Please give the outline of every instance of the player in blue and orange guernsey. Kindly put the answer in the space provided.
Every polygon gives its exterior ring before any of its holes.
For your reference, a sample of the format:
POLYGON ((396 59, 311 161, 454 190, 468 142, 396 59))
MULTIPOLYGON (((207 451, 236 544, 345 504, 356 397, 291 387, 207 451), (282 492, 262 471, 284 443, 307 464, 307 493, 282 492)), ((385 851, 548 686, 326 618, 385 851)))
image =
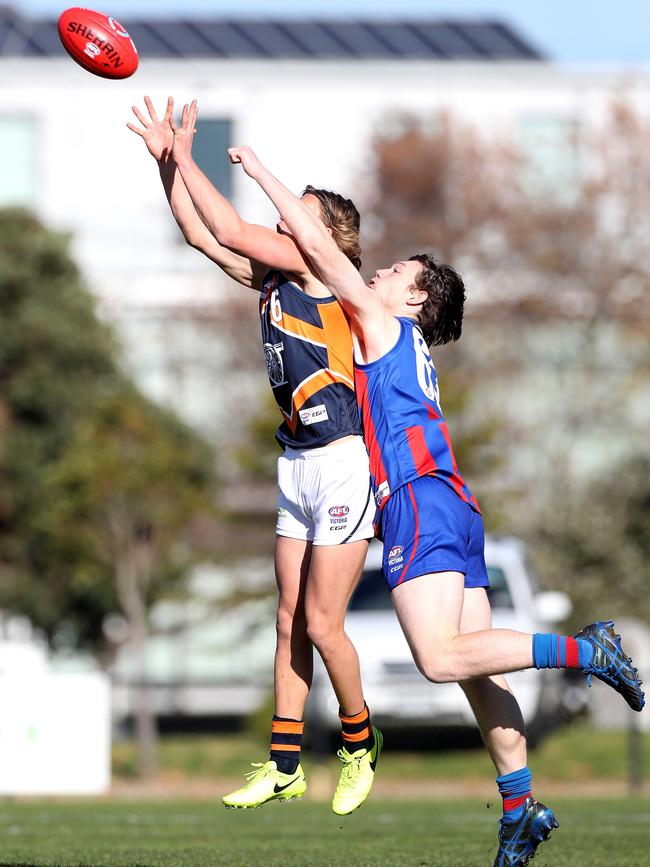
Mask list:
POLYGON ((350 319, 353 336, 357 391, 379 515, 378 528, 384 543, 383 569, 399 620, 420 671, 432 682, 458 682, 467 695, 499 775, 497 779, 504 806, 495 867, 515 867, 530 862, 539 844, 559 825, 551 810, 532 798, 522 714, 502 674, 528 668, 577 668, 602 680, 620 693, 634 710, 640 711, 645 703, 638 676, 609 620, 591 624, 573 637, 492 629, 487 587, 489 583, 484 558, 484 529, 479 507, 458 470, 441 409, 437 378, 428 347, 460 338, 465 296, 463 281, 454 269, 422 253, 378 271, 368 285, 333 243, 322 222, 266 170, 248 147, 230 149, 230 155, 268 194, 325 285, 340 302, 350 319))
MULTIPOLYGON (((181 126, 173 125, 171 97, 164 117, 159 119, 149 98, 145 97, 149 118, 133 107, 140 124, 128 127, 141 136, 158 163, 170 207, 188 243, 200 250, 239 283, 258 290, 264 355, 270 384, 283 418, 276 436, 284 451, 278 460, 279 501, 276 528, 275 568, 279 594, 274 680, 275 702, 269 760, 255 765, 244 786, 222 799, 227 807, 250 808, 278 799, 284 801, 302 797, 307 785, 300 763, 304 708, 312 678, 314 645, 322 656, 340 705, 343 745, 339 753, 343 766, 331 806, 336 813, 348 814, 368 796, 382 744, 381 733, 371 725, 362 687, 357 654, 344 629, 344 614, 365 560, 374 513, 368 461, 356 405, 350 325, 339 303, 316 277, 283 222, 274 230, 245 222, 201 172, 190 154, 196 116, 196 102, 184 108, 181 126)), ((359 215, 352 202, 330 192, 307 187, 303 200, 326 226, 354 268, 359 266, 359 215)))

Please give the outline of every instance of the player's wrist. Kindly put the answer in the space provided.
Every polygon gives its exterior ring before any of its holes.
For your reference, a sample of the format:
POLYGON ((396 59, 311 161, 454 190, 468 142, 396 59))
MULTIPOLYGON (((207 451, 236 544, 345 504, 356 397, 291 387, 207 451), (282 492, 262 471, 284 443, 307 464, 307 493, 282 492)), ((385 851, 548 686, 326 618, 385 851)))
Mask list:
POLYGON ((172 156, 170 151, 164 150, 160 157, 156 158, 161 173, 171 174, 176 170, 177 166, 175 159, 172 156))

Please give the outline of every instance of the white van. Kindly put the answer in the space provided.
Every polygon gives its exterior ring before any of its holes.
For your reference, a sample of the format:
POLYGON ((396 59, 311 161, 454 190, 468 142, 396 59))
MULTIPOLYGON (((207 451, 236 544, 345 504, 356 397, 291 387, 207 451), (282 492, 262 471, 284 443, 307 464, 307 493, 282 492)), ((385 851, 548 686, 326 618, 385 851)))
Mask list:
MULTIPOLYGON (((361 579, 352 599, 346 619, 346 630, 359 653, 364 690, 373 720, 380 727, 430 726, 461 727, 476 725, 470 706, 458 684, 434 684, 426 680, 416 667, 396 617, 381 569, 382 545, 375 540, 371 545, 361 579)), ((491 586, 489 592, 493 615, 493 626, 533 633, 554 631, 553 626, 566 620, 572 610, 568 595, 558 592, 539 592, 525 561, 523 544, 516 539, 487 537, 485 552, 491 586)), ((519 702, 526 724, 531 727, 580 708, 581 701, 575 689, 558 671, 531 670, 508 674, 508 681, 519 702)), ((310 723, 338 730, 338 705, 325 671, 316 654, 317 661, 310 703, 310 723)))

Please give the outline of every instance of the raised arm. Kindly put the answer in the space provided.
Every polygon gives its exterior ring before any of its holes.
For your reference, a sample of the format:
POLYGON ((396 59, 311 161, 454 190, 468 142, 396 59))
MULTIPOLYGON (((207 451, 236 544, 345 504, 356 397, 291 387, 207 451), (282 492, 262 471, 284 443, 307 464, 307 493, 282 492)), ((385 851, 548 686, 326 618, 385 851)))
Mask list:
POLYGON ((197 113, 196 100, 190 106, 184 106, 180 127, 176 125, 172 116, 170 121, 174 137, 171 153, 192 203, 204 225, 221 245, 244 257, 267 266, 296 274, 307 279, 311 279, 310 269, 294 240, 271 229, 244 221, 230 203, 214 186, 199 168, 192 158, 191 147, 197 113))
POLYGON ((149 115, 149 119, 134 105, 132 109, 141 126, 127 123, 127 127, 143 139, 148 150, 157 162, 161 179, 171 211, 187 243, 204 254, 222 269, 230 277, 245 286, 253 286, 255 274, 255 266, 251 261, 220 245, 207 228, 196 211, 171 154, 173 142, 173 132, 169 123, 173 110, 173 99, 169 96, 165 114, 162 121, 158 116, 150 98, 145 95, 144 100, 149 115))
POLYGON ((394 340, 396 331, 395 320, 386 314, 375 291, 366 285, 360 274, 347 257, 339 249, 326 227, 307 206, 264 167, 249 146, 228 149, 231 162, 241 164, 247 174, 256 180, 272 201, 321 280, 339 301, 350 318, 352 329, 368 348, 375 347, 372 355, 382 355, 394 340))

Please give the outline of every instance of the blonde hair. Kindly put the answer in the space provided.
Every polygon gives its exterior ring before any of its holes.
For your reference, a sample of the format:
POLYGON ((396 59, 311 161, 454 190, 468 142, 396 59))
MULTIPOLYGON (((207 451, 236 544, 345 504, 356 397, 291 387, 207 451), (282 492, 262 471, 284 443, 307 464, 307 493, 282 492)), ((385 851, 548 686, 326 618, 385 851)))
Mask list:
POLYGON ((332 235, 338 247, 350 260, 359 271, 361 267, 360 228, 360 216, 358 210, 350 199, 346 199, 340 195, 324 189, 318 189, 308 184, 302 195, 311 195, 317 198, 320 204, 323 223, 332 231, 332 235))

